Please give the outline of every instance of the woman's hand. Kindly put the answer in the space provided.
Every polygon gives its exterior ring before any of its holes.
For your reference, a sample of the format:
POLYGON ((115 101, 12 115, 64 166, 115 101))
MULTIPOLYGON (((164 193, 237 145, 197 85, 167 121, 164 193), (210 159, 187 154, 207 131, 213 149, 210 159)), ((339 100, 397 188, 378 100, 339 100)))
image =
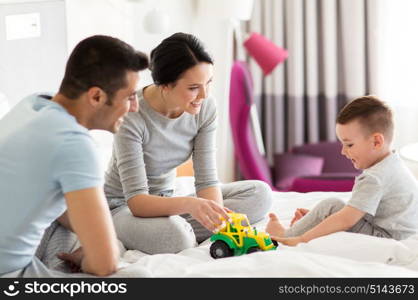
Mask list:
POLYGON ((212 200, 201 198, 193 198, 189 205, 189 212, 191 216, 204 226, 204 227, 213 232, 223 223, 222 219, 230 221, 227 213, 231 211, 212 200))

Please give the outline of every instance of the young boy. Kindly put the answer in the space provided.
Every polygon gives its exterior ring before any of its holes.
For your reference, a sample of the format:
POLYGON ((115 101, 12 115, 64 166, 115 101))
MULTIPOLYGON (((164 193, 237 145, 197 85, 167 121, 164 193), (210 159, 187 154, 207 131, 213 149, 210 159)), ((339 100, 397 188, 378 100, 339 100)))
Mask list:
POLYGON ((352 161, 355 168, 363 170, 362 174, 356 177, 351 199, 346 203, 338 199, 327 199, 322 201, 311 210, 297 209, 290 228, 286 229, 282 226, 275 214, 271 213, 266 231, 277 241, 290 246, 294 246, 301 242, 307 242, 313 239, 336 232, 345 231, 401 240, 417 232, 418 226, 418 187, 417 182, 410 171, 405 166, 396 152, 390 149, 393 136, 393 127, 392 112, 386 104, 373 96, 365 96, 356 99, 349 103, 342 109, 337 118, 336 133, 342 144, 342 154, 352 161))

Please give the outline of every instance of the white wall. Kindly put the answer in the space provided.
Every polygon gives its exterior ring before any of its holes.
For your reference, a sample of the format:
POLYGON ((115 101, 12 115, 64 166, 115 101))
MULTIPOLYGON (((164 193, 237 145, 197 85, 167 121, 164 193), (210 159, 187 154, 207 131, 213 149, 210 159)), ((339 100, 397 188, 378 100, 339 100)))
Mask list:
MULTIPOLYGON (((0 1, 0 93, 4 94, 11 107, 24 97, 35 92, 55 91, 59 85, 64 72, 67 50, 66 37, 65 4, 63 0, 55 0, 51 1, 0 1), (23 16, 37 15, 40 21, 36 26, 37 30, 23 30, 24 25, 9 21, 11 17, 18 18, 22 21, 23 16), (11 37, 10 32, 27 33, 11 37)), ((34 22, 30 17, 26 22, 34 22)))
MULTIPOLYGON (((161 40, 175 32, 182 31, 193 33, 193 20, 194 20, 192 0, 129 0, 66 0, 68 36, 69 53, 79 41, 86 37, 96 34, 101 34, 110 35, 121 39, 130 44, 135 48, 148 54, 161 40), (143 19, 146 14, 156 7, 167 13, 171 20, 171 25, 168 32, 160 34, 151 34, 146 32, 143 26, 143 19)), ((145 71, 142 75, 140 86, 144 86, 151 83, 151 79, 149 71, 145 71)))
POLYGON ((117 37, 131 44, 133 40, 134 31, 132 19, 132 15, 131 2, 124 1, 100 0, 66 0, 67 26, 67 32, 68 48, 69 53, 79 41, 89 36, 96 34, 103 34, 117 37))

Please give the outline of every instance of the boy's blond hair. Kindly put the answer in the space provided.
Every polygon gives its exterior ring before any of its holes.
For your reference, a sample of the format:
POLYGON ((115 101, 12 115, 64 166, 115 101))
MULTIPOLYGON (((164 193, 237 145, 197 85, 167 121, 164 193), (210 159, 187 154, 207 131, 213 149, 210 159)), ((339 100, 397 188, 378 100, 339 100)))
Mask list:
POLYGON ((355 120, 358 120, 362 127, 366 130, 368 135, 375 133, 382 133, 387 141, 390 143, 393 137, 394 128, 392 111, 386 103, 371 95, 361 97, 357 98, 346 104, 340 112, 337 118, 337 123, 343 125, 355 120))

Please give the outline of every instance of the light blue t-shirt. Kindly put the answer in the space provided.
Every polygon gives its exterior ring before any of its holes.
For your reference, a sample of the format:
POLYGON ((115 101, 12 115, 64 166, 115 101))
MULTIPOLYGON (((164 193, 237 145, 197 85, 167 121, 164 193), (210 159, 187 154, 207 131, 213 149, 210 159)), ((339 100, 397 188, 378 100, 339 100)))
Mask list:
POLYGON ((103 175, 95 143, 86 128, 82 126, 59 104, 39 95, 31 95, 20 102, 5 116, 0 121, 0 200, 1 204, 0 215, 0 274, 20 269, 28 265, 31 261, 43 235, 45 229, 66 210, 64 193, 103 185, 103 175))

